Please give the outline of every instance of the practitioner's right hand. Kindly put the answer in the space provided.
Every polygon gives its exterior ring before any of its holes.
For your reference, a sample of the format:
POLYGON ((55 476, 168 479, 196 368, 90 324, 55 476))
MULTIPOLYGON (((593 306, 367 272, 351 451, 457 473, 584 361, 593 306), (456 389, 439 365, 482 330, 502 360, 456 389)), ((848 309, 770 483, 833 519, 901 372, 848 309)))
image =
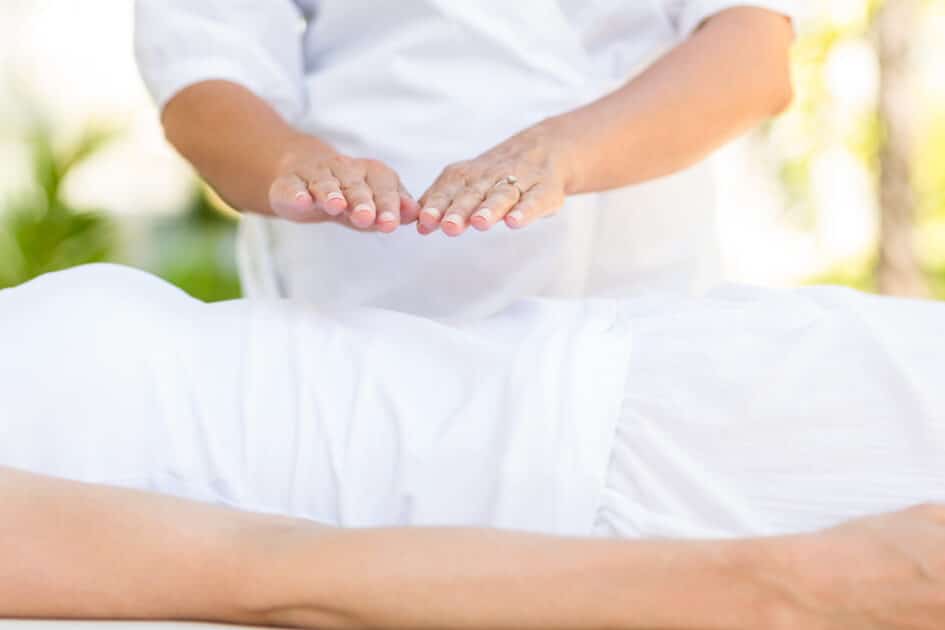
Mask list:
POLYGON ((799 605, 810 622, 803 625, 804 630, 940 630, 945 627, 945 505, 924 505, 888 515, 861 519, 809 536, 802 536, 792 555, 800 592, 795 591, 795 604, 799 605))
POLYGON ((393 232, 398 226, 416 221, 419 210, 418 204, 406 190, 395 172, 385 164, 377 160, 354 158, 326 149, 325 144, 301 134, 285 151, 269 191, 269 201, 274 215, 293 221, 309 223, 336 222, 361 231, 393 232))

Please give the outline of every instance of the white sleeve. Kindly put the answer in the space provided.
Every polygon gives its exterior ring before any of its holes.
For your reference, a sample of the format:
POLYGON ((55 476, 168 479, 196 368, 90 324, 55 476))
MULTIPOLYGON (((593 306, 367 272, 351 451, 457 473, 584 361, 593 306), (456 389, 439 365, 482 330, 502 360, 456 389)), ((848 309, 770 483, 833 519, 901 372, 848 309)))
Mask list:
POLYGON ((764 8, 784 15, 791 18, 796 28, 800 10, 800 4, 806 0, 662 0, 663 4, 670 20, 681 37, 687 37, 695 31, 705 20, 724 10, 739 6, 746 6, 764 8))
POLYGON ((212 79, 226 80, 240 84, 267 101, 289 121, 296 121, 305 110, 303 39, 305 20, 293 0, 135 0, 135 54, 140 71, 146 85, 159 107, 163 108, 176 93, 190 85, 212 79))

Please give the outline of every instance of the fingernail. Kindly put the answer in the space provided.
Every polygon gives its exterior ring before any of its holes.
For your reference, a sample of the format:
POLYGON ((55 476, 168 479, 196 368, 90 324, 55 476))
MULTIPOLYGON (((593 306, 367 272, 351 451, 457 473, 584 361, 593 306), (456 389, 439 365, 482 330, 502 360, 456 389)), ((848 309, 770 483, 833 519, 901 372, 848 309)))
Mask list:
POLYGON ((343 195, 336 192, 328 194, 325 199, 324 208, 327 214, 334 216, 340 215, 344 210, 346 204, 343 195), (331 203, 334 201, 339 201, 339 203, 331 203))
POLYGON ((309 193, 304 191, 301 191, 296 193, 295 198, 298 202, 303 200, 307 201, 311 199, 311 197, 309 193))
POLYGON ((514 210, 508 214, 508 218, 511 223, 518 225, 522 223, 524 216, 522 212, 517 210, 514 210))
POLYGON ((435 220, 441 216, 441 213, 438 209, 430 207, 423 210, 423 214, 424 214, 435 220))
POLYGON ((396 218, 393 212, 389 211, 383 211, 379 216, 379 222, 384 223, 390 223, 394 222, 396 218))
POLYGON ((491 209, 487 208, 482 208, 476 212, 474 216, 485 220, 490 221, 492 217, 492 213, 491 209))
POLYGON ((443 220, 446 222, 456 224, 454 225, 461 226, 463 223, 463 219, 461 215, 455 214, 450 214, 443 220))
POLYGON ((351 220, 356 226, 364 228, 370 226, 373 221, 373 217, 370 215, 373 213, 373 209, 368 204, 360 204, 352 210, 351 220))

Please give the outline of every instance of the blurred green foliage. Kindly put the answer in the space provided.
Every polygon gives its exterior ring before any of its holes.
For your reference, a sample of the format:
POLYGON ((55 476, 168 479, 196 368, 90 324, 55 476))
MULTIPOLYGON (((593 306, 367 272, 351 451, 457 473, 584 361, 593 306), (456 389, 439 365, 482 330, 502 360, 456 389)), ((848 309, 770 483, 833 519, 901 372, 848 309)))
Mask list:
POLYGON ((110 261, 136 264, 179 286, 197 298, 214 301, 239 297, 240 289, 234 258, 235 221, 216 207, 205 187, 195 182, 191 203, 172 217, 152 220, 148 229, 149 257, 129 256, 129 244, 122 241, 120 220, 99 209, 72 207, 63 194, 63 183, 70 173, 105 147, 118 133, 114 131, 91 127, 77 140, 65 147, 57 147, 50 127, 37 121, 27 134, 32 181, 0 208, 0 288, 15 286, 45 273, 90 263, 110 261))
POLYGON ((845 120, 842 126, 837 124, 836 112, 832 108, 826 68, 829 57, 841 43, 868 38, 872 22, 881 3, 876 0, 864 0, 864 6, 859 19, 838 23, 824 18, 808 23, 796 41, 793 51, 793 72, 795 87, 795 98, 789 112, 776 122, 787 129, 786 134, 791 136, 794 146, 780 162, 781 180, 795 210, 794 219, 805 227, 811 227, 819 211, 810 192, 812 170, 817 156, 838 141, 849 149, 871 169, 875 170, 880 138, 880 126, 875 111, 858 112, 854 121, 845 120))
MULTIPOLYGON (((843 43, 871 43, 878 13, 886 0, 864 0, 855 19, 835 21, 829 12, 807 24, 794 48, 795 101, 789 112, 766 129, 773 136, 779 134, 790 138, 790 146, 779 159, 781 181, 792 210, 790 218, 799 227, 811 230, 824 209, 818 207, 812 191, 812 172, 818 157, 831 147, 842 146, 860 162, 874 180, 878 179, 878 158, 883 140, 884 126, 875 109, 867 107, 855 112, 840 111, 832 101, 829 82, 828 63, 830 57, 843 43)), ((920 102, 916 113, 916 145, 912 163, 916 208, 915 239, 917 260, 925 272, 932 294, 945 299, 945 110, 929 115, 923 108, 942 108, 941 104, 920 102)), ((811 283, 843 284, 870 291, 877 289, 875 274, 878 257, 875 252, 866 252, 852 259, 840 262, 834 267, 811 279, 811 283)), ((945 0, 925 0, 919 3, 921 17, 945 10, 945 0)))
POLYGON ((45 273, 78 265, 111 260, 117 251, 117 234, 113 222, 101 210, 72 208, 62 197, 62 182, 68 173, 105 145, 114 135, 101 130, 89 130, 66 151, 55 151, 50 130, 44 125, 36 123, 29 135, 33 186, 17 194, 0 217, 0 288, 14 286, 45 273))
POLYGON ((181 215, 158 221, 151 230, 153 255, 143 266, 194 296, 206 301, 218 301, 238 298, 241 294, 240 285, 234 259, 234 221, 215 206, 208 191, 202 186, 196 189, 189 205, 181 215))

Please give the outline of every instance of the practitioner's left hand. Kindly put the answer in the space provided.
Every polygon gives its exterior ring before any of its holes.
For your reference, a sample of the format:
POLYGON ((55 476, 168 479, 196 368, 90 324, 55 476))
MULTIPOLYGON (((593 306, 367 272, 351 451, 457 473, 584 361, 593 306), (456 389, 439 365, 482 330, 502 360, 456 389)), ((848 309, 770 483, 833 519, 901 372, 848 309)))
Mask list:
POLYGON ((537 219, 554 214, 562 205, 568 192, 568 160, 564 145, 550 128, 541 124, 522 132, 474 159, 449 165, 420 199, 421 211, 418 222, 418 232, 428 234, 439 228, 449 236, 459 236, 470 226, 481 231, 487 230, 501 222, 514 229, 525 227, 537 219))

